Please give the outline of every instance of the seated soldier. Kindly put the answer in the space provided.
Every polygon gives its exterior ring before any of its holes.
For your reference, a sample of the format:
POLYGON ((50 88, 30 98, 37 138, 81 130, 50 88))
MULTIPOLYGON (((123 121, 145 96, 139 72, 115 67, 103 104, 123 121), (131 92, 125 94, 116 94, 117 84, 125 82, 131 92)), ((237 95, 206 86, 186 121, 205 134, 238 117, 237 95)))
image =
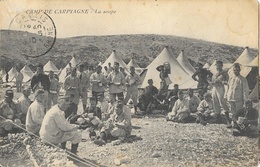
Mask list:
POLYGON ((198 123, 200 123, 205 126, 207 123, 205 122, 213 118, 213 120, 216 116, 216 115, 213 110, 213 103, 212 98, 210 93, 205 93, 204 96, 204 100, 201 101, 197 109, 198 111, 197 117, 198 115, 198 117, 196 121, 198 123))
POLYGON ((201 101, 197 96, 195 96, 192 89, 188 89, 187 93, 188 93, 189 96, 187 98, 189 102, 189 108, 191 113, 196 113, 197 111, 197 109, 201 101))
POLYGON ((154 100, 153 97, 155 95, 158 93, 158 89, 154 86, 153 85, 153 81, 154 80, 150 79, 148 81, 149 86, 146 87, 144 93, 140 96, 138 105, 137 105, 141 111, 146 111, 147 107, 150 103, 151 102, 154 100))
POLYGON ((93 116, 97 116, 100 120, 102 119, 102 115, 101 110, 98 106, 97 108, 96 99, 94 97, 90 97, 92 98, 89 98, 90 102, 90 104, 86 109, 85 113, 92 113, 95 115, 93 116))
POLYGON ((123 103, 123 99, 122 102, 117 102, 114 108, 114 114, 112 114, 110 118, 105 122, 100 132, 100 138, 94 141, 94 143, 98 145, 102 145, 106 144, 107 140, 111 140, 118 139, 121 141, 123 141, 129 136, 130 136, 132 130, 131 117, 129 114, 126 113, 129 111, 126 111, 127 107, 124 107, 123 103))
POLYGON ((185 97, 184 99, 184 95, 183 91, 180 90, 178 93, 178 100, 176 101, 172 110, 168 115, 166 118, 167 121, 182 122, 182 123, 185 122, 185 121, 189 116, 190 115, 189 104, 188 100, 185 97))
POLYGON ((64 111, 68 108, 69 104, 69 96, 62 96, 58 98, 58 103, 49 110, 44 117, 41 128, 39 134, 40 134, 40 138, 45 142, 46 142, 57 145, 57 144, 61 143, 61 146, 64 150, 66 147, 66 142, 69 141, 71 142, 71 153, 76 154, 79 143, 81 142, 82 136, 81 132, 78 130, 79 126, 77 125, 70 124, 66 121, 64 113, 64 111))
POLYGON ((108 102, 104 100, 104 95, 102 94, 98 94, 97 97, 97 107, 100 108, 102 115, 102 120, 105 120, 107 112, 109 106, 108 102))
POLYGON ((145 111, 146 114, 150 114, 152 111, 156 109, 166 111, 168 107, 168 103, 167 105, 165 98, 166 100, 166 96, 163 92, 165 91, 160 90, 159 93, 153 96, 153 100, 149 103, 145 111))
POLYGON ((9 133, 17 132, 18 130, 16 126, 13 125, 15 124, 21 125, 21 119, 20 121, 21 113, 19 110, 17 105, 13 100, 14 94, 13 90, 6 90, 5 95, 5 99, 0 102, 0 137, 4 137, 5 136, 9 133))
POLYGON ((65 119, 66 119, 71 123, 76 123, 74 122, 78 119, 74 117, 77 115, 78 106, 74 101, 74 96, 75 98, 74 94, 70 94, 70 99, 69 97, 70 102, 69 100, 69 105, 67 109, 66 109, 64 113, 65 113, 65 119))
POLYGON ((35 99, 33 103, 29 106, 28 111, 26 117, 26 130, 36 135, 38 135, 40 129, 45 115, 44 101, 45 97, 45 93, 43 89, 37 89, 35 93, 35 99))
POLYGON ((168 93, 167 98, 166 98, 168 102, 169 106, 168 108, 168 112, 172 111, 172 109, 174 105, 174 103, 178 100, 178 96, 179 86, 178 84, 174 84, 174 89, 168 93))
POLYGON ((248 136, 257 134, 258 130, 258 112, 254 107, 253 109, 253 104, 251 100, 246 100, 244 104, 244 105, 243 109, 239 110, 237 113, 237 115, 234 115, 233 120, 233 129, 234 127, 233 134, 234 136, 243 135, 248 136))
POLYGON ((23 95, 17 100, 19 108, 20 108, 22 116, 21 114, 21 120, 22 124, 25 124, 26 118, 27 113, 28 109, 32 102, 29 98, 29 97, 31 93, 31 88, 29 87, 27 87, 23 89, 23 95))

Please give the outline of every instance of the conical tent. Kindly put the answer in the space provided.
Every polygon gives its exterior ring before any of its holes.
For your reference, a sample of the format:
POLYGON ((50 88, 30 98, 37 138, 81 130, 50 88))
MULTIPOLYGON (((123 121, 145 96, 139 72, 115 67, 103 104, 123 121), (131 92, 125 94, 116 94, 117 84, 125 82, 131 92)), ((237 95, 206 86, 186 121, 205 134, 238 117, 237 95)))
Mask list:
MULTIPOLYGON (((63 69, 60 73, 59 76, 59 80, 60 82, 64 82, 67 72, 66 71, 68 67, 69 69, 69 62, 63 69)), ((78 61, 76 59, 74 55, 70 61, 71 65, 71 67, 76 67, 78 65, 78 61)))
POLYGON ((126 72, 128 72, 128 68, 124 61, 118 56, 116 51, 114 49, 113 51, 109 57, 107 59, 102 65, 102 67, 103 71, 105 66, 109 67, 108 66, 108 63, 111 63, 111 66, 113 66, 114 62, 118 62, 120 67, 123 67, 124 68, 126 72))
POLYGON ((32 71, 29 67, 30 66, 26 65, 21 69, 21 73, 23 74, 24 78, 23 77, 23 82, 28 82, 30 80, 34 73, 32 71))
POLYGON ((131 65, 132 66, 136 68, 140 68, 138 64, 136 63, 134 59, 131 59, 129 63, 127 65, 128 69, 131 65))
POLYGON ((242 53, 237 59, 234 63, 244 64, 248 64, 254 60, 254 56, 249 52, 249 48, 247 46, 244 51, 242 53))
MULTIPOLYGON (((249 52, 249 48, 247 46, 244 51, 242 53, 237 59, 234 63, 238 63, 242 65, 242 64, 246 65, 249 64, 255 59, 253 55, 249 52)), ((231 68, 228 73, 230 74, 228 75, 233 75, 233 68, 231 68)))
POLYGON ((8 72, 9 76, 9 81, 12 82, 10 81, 15 81, 15 76, 17 73, 17 71, 15 67, 12 67, 10 71, 8 72))
POLYGON ((143 72, 145 68, 140 68, 138 64, 133 60, 135 59, 131 59, 129 63, 128 62, 127 66, 130 72, 130 68, 131 66, 135 67, 135 72, 139 75, 143 72))
POLYGON ((258 101, 259 97, 259 83, 257 83, 251 93, 250 93, 248 98, 252 100, 253 101, 258 101))
POLYGON ((164 64, 165 62, 169 62, 171 67, 171 74, 169 74, 169 78, 170 78, 173 84, 179 84, 179 85, 181 89, 186 89, 180 85, 188 80, 190 80, 190 75, 183 69, 179 63, 176 58, 169 54, 168 47, 165 47, 161 53, 151 62, 151 64, 147 66, 147 69, 146 74, 142 83, 141 88, 145 88, 148 84, 148 80, 151 79, 153 80, 155 86, 158 88, 160 87, 160 82, 161 80, 159 76, 159 72, 156 69, 158 66, 164 64))
POLYGON ((255 58, 252 62, 247 65, 242 65, 240 74, 245 77, 249 74, 253 67, 258 67, 258 63, 259 59, 258 61, 258 56, 256 57, 255 58))
POLYGON ((184 50, 182 50, 178 57, 177 58, 177 59, 180 64, 185 70, 188 74, 192 75, 194 74, 196 70, 194 68, 190 63, 186 56, 184 54, 184 50))
POLYGON ((53 71, 56 75, 59 71, 57 67, 56 67, 54 63, 50 60, 44 65, 43 69, 44 71, 44 72, 48 74, 50 71, 53 71))

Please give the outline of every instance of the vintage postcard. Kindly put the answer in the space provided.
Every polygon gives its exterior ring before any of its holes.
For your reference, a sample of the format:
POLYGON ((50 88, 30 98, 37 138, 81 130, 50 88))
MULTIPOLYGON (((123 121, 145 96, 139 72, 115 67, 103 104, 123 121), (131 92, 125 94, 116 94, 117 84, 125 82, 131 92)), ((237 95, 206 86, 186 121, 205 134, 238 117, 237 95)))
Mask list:
POLYGON ((259 156, 258 124, 259 118, 258 104, 259 98, 259 67, 259 9, 257 0, 130 0, 126 1, 112 0, 0 0, 0 166, 146 166, 166 166, 235 166, 233 167, 258 166, 259 156))

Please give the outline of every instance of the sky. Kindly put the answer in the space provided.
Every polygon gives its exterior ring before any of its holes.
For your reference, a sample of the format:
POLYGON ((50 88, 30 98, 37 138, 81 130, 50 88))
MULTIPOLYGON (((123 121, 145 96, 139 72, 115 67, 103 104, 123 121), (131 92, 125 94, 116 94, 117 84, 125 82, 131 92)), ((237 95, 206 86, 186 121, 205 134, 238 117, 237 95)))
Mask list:
POLYGON ((57 30, 57 37, 60 38, 87 35, 106 35, 129 34, 153 34, 172 35, 198 39, 244 47, 248 46, 252 48, 258 48, 258 5, 257 0, 127 0, 123 1, 117 0, 62 0, 40 0, 36 1, 30 0, 0 0, 0 29, 9 29, 10 22, 18 14, 26 11, 45 10, 51 10, 52 12, 48 14, 54 22, 57 30), (88 10, 88 13, 61 14, 60 10, 76 10, 74 9, 88 10), (111 14, 103 13, 105 11, 115 11, 111 14), (94 10, 101 11, 101 13, 95 13, 94 10))

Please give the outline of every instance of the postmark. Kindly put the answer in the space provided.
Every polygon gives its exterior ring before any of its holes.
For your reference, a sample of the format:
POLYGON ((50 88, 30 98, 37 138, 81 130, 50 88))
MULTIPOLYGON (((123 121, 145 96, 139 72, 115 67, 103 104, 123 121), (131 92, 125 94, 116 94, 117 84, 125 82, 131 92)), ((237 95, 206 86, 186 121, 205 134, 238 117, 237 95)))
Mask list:
POLYGON ((9 25, 9 30, 12 30, 12 34, 10 38, 18 53, 24 56, 31 57, 39 57, 44 55, 50 51, 54 44, 56 40, 56 28, 54 23, 51 17, 47 14, 43 12, 35 13, 30 13, 25 11, 16 15, 9 25))

